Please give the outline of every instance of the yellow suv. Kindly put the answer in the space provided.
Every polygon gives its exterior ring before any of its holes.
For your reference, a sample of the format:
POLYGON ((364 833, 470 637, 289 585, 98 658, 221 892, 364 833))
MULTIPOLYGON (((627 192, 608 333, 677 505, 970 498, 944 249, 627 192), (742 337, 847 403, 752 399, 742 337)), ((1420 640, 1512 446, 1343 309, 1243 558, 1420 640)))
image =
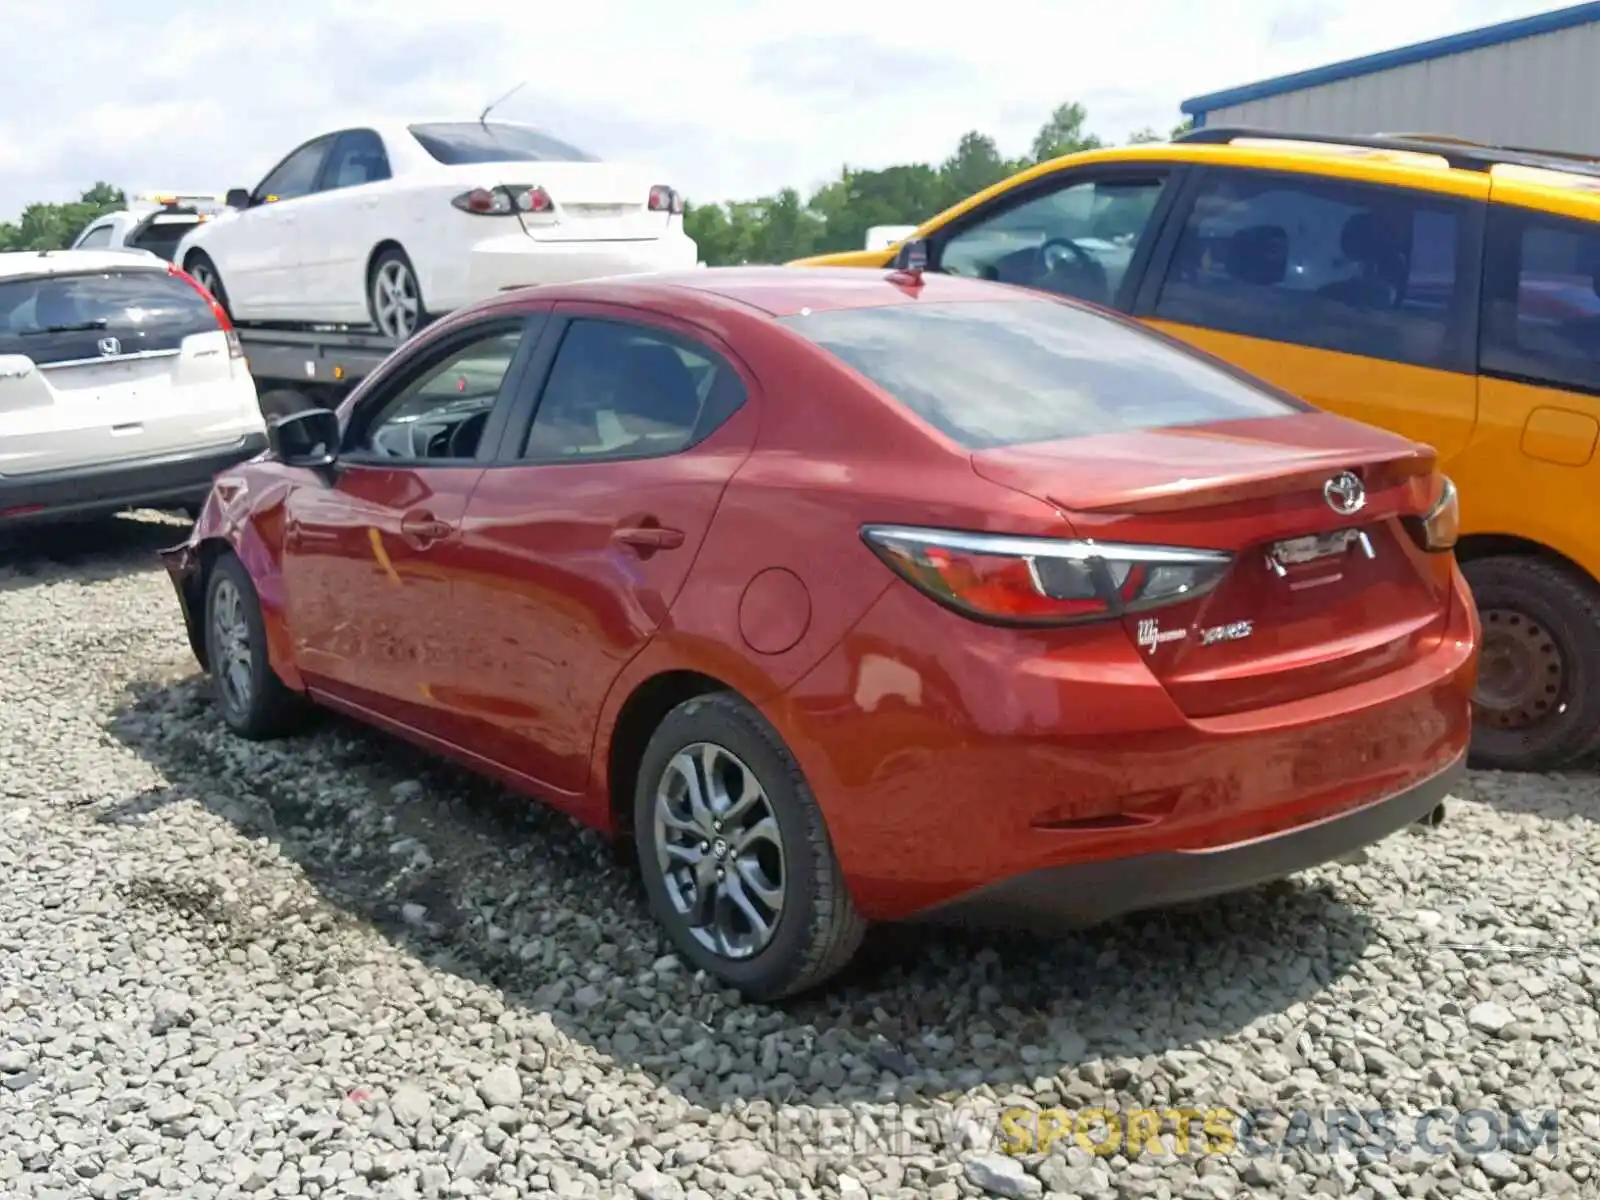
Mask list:
POLYGON ((1561 767, 1600 749, 1600 251, 1600 159, 1485 146, 1429 135, 1331 137, 1235 129, 1199 129, 1172 143, 1087 151, 1034 166, 950 208, 889 250, 825 255, 790 265, 902 266, 925 258, 927 268, 1048 290, 1121 310, 1328 409, 1429 443, 1460 490, 1462 535, 1458 550, 1485 625, 1473 753, 1479 766, 1540 770, 1561 767))

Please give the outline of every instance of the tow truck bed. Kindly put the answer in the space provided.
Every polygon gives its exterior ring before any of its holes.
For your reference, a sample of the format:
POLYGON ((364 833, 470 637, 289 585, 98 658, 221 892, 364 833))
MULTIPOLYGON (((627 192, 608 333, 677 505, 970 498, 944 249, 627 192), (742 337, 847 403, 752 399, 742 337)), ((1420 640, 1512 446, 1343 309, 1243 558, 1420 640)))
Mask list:
POLYGON ((302 330, 240 325, 237 330, 249 370, 257 382, 264 414, 270 418, 315 406, 335 408, 347 391, 396 349, 399 343, 378 333, 333 327, 302 330))

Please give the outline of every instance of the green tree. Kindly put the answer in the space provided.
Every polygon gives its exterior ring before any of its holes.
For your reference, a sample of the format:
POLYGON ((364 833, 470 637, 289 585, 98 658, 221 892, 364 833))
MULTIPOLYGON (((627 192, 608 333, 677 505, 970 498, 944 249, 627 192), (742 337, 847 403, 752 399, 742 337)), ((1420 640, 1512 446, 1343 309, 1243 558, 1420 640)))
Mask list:
POLYGON ((1086 131, 1087 113, 1083 105, 1073 102, 1058 105, 1035 136, 1031 149, 1032 162, 1043 162, 1066 155, 1098 148, 1104 145, 1100 138, 1086 131))
POLYGON ((1006 178, 1016 170, 1018 165, 1003 159, 993 138, 975 131, 970 131, 962 136, 955 151, 939 168, 944 194, 942 207, 947 207, 1006 178))
POLYGON ((817 190, 807 205, 824 222, 817 244, 818 253, 862 248, 867 230, 876 225, 918 224, 945 209, 953 200, 946 182, 938 170, 928 164, 906 164, 873 171, 842 170, 840 179, 817 190))
POLYGON ((37 203, 27 206, 17 222, 0 222, 0 251, 56 250, 66 248, 90 222, 106 213, 125 208, 128 200, 122 190, 102 181, 83 192, 78 201, 59 203, 37 203))

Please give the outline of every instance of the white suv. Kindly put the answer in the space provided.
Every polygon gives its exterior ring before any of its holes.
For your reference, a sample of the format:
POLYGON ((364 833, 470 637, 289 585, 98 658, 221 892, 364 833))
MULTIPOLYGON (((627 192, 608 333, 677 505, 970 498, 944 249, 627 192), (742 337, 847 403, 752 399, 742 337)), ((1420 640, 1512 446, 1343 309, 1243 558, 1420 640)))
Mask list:
POLYGON ((203 501, 215 473, 259 453, 267 445, 263 418, 237 335, 217 302, 188 275, 154 255, 71 250, 0 253, 0 528, 52 518, 101 515, 130 507, 193 508, 203 501))

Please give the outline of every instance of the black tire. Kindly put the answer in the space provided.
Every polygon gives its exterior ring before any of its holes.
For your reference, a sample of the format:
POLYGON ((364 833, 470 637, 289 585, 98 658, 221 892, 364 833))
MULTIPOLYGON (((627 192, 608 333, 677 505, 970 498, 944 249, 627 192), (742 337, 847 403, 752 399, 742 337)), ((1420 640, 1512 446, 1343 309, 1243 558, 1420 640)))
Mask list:
POLYGON ((304 715, 306 703, 274 674, 268 661, 266 632, 256 589, 243 565, 232 553, 224 552, 214 563, 207 578, 203 611, 204 639, 214 694, 223 720, 231 731, 252 741, 270 740, 292 732, 304 715), (243 629, 244 677, 249 686, 242 688, 228 677, 228 665, 234 658, 219 625, 229 623, 219 613, 219 605, 231 605, 228 589, 237 597, 243 629))
POLYGON ((367 285, 367 302, 373 325, 383 334, 402 342, 423 328, 428 323, 428 315, 415 270, 404 251, 395 246, 382 251, 372 262, 367 285), (405 279, 411 296, 415 298, 415 313, 408 327, 397 321, 392 327, 386 318, 380 291, 388 279, 405 279))
POLYGON ((185 257, 184 269, 207 289, 228 314, 231 320, 233 316, 229 300, 220 273, 211 259, 202 251, 196 250, 185 257))
POLYGON ((867 927, 850 898, 821 813, 800 769, 774 729, 747 703, 731 693, 714 693, 690 699, 669 712, 648 742, 640 767, 634 806, 634 842, 650 908, 682 957, 756 1001, 775 1001, 812 989, 840 971, 856 953, 867 927), (657 857, 656 809, 658 789, 679 751, 699 743, 710 744, 736 757, 757 779, 779 831, 783 856, 780 910, 768 941, 748 957, 732 957, 703 944, 676 905, 657 857))
POLYGON ((1513 771, 1549 771, 1568 766, 1600 747, 1600 593, 1592 583, 1560 564, 1529 556, 1496 556, 1469 561, 1463 568, 1483 622, 1484 636, 1470 757, 1473 766, 1513 771))

